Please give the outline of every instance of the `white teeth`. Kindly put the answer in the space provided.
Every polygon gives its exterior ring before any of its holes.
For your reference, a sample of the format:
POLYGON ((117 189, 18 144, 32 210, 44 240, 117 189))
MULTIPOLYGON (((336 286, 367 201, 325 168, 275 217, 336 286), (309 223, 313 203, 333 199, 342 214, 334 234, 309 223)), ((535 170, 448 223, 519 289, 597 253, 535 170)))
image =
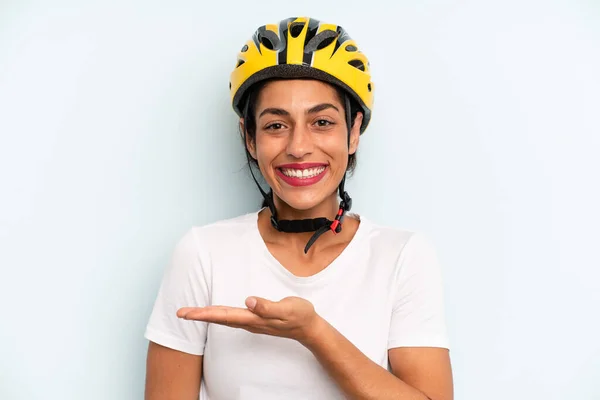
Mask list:
POLYGON ((302 179, 311 178, 320 174, 325 170, 325 166, 318 167, 305 169, 294 169, 282 168, 281 170, 284 175, 291 177, 300 178, 302 179))

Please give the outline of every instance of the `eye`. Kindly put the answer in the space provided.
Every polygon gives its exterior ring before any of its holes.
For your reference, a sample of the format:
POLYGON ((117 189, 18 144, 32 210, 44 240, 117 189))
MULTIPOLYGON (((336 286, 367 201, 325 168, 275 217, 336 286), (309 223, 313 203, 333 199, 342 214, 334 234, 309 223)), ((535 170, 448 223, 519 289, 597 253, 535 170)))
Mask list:
POLYGON ((265 130, 278 130, 283 128, 283 125, 280 123, 274 123, 267 125, 265 128, 265 130))
POLYGON ((334 123, 328 120, 324 119, 320 119, 316 121, 316 125, 319 127, 327 127, 334 124, 334 123))

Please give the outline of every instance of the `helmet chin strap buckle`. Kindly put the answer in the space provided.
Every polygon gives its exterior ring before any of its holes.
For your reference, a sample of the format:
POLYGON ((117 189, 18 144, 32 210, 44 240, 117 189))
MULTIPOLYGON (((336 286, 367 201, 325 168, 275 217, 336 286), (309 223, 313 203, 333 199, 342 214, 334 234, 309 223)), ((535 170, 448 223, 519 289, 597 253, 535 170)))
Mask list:
POLYGON ((334 220, 330 226, 331 231, 335 234, 340 233, 342 229, 342 223, 346 212, 350 210, 352 205, 352 200, 345 190, 342 194, 342 198, 338 212, 334 220))

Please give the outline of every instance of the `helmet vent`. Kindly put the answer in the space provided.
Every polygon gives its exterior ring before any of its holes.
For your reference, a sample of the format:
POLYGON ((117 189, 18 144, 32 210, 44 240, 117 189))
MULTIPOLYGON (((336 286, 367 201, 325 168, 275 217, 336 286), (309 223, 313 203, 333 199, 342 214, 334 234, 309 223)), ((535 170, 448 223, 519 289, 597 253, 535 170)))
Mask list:
POLYGON ((274 46, 270 39, 263 36, 262 38, 261 36, 261 43, 267 48, 271 50, 275 49, 274 48, 274 46))
POLYGON ((320 50, 327 47, 328 46, 337 38, 333 37, 328 37, 330 38, 325 38, 325 39, 321 41, 317 47, 317 50, 320 50))
POLYGON ((272 31, 268 30, 264 30, 266 31, 261 32, 259 36, 259 40, 261 44, 265 47, 270 50, 274 50, 280 47, 281 43, 276 33, 272 31))
POLYGON ((236 68, 241 66, 241 65, 245 63, 245 61, 240 59, 239 58, 236 66, 236 68))
POLYGON ((248 50, 248 46, 247 44, 243 46, 241 50, 241 52, 246 52, 248 50))
POLYGON ((352 45, 348 45, 345 47, 346 51, 351 52, 356 52, 358 50, 356 46, 352 45))
POLYGON ((337 33, 332 30, 326 30, 321 32, 315 36, 309 41, 305 47, 305 52, 313 52, 317 50, 320 50, 330 45, 337 37, 337 33))
POLYGON ((356 60, 356 59, 348 62, 348 64, 349 64, 358 69, 362 71, 365 71, 365 67, 364 63, 360 60, 356 60))
POLYGON ((291 24, 289 29, 290 33, 293 38, 297 38, 301 33, 304 28, 305 24, 304 22, 295 22, 291 24))

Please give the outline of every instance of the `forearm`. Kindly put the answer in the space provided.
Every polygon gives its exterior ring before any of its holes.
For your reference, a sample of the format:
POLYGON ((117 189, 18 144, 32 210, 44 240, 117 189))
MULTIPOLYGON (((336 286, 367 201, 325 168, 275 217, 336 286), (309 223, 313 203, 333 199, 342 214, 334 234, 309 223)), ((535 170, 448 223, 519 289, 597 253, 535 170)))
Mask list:
POLYGON ((351 399, 369 400, 373 399, 382 400, 392 399, 413 400, 431 400, 420 391, 404 382, 382 367, 371 360, 339 332, 322 318, 318 318, 318 327, 314 331, 314 336, 309 338, 303 343, 315 356, 325 369, 347 396, 351 399))

